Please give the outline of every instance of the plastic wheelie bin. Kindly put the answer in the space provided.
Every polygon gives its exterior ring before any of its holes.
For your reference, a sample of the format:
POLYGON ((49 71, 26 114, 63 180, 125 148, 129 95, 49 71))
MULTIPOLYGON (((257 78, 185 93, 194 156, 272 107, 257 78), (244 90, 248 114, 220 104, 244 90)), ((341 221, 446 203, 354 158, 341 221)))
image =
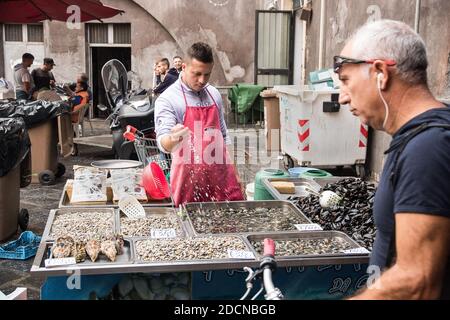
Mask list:
POLYGON ((57 147, 58 139, 57 118, 54 118, 34 126, 28 130, 31 142, 32 164, 32 183, 40 183, 43 185, 50 185, 54 183, 56 178, 61 177, 65 172, 64 164, 58 163, 58 151, 57 147))
POLYGON ((24 232, 28 225, 29 218, 27 209, 20 209, 20 187, 26 187, 30 182, 31 164, 30 143, 23 119, 18 119, 0 118, 0 241, 7 239, 16 233, 18 225, 24 232))
POLYGON ((0 117, 7 118, 21 118, 25 123, 32 144, 31 148, 32 170, 32 182, 47 185, 53 184, 56 178, 62 176, 65 172, 65 168, 63 164, 58 163, 58 137, 61 147, 61 152, 65 157, 70 155, 73 150, 73 131, 70 116, 71 107, 67 102, 61 101, 52 102, 39 100, 32 102, 24 103, 21 101, 12 101, 5 103, 0 103, 0 117))

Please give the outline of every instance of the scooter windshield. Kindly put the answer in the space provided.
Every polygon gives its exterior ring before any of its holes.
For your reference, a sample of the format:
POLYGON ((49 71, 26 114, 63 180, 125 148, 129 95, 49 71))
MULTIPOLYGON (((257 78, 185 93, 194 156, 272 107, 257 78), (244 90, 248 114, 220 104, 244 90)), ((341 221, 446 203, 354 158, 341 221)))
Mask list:
POLYGON ((128 83, 127 71, 123 64, 117 59, 112 59, 106 63, 103 67, 101 72, 102 76, 103 83, 106 90, 112 97, 120 95, 123 97, 126 95, 128 83))

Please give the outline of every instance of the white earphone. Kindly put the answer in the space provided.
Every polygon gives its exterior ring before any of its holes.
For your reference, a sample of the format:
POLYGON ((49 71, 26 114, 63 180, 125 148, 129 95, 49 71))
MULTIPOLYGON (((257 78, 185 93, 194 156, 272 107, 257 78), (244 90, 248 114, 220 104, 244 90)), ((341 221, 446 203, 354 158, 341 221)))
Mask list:
POLYGON ((382 127, 384 130, 386 127, 387 122, 389 115, 389 108, 387 103, 382 94, 381 89, 382 82, 384 79, 384 74, 380 72, 380 73, 377 74, 377 84, 379 95, 381 99, 383 102, 385 109, 385 116, 382 127))
POLYGON ((377 76, 377 83, 379 90, 381 87, 381 83, 384 78, 384 74, 382 73, 378 73, 377 76))

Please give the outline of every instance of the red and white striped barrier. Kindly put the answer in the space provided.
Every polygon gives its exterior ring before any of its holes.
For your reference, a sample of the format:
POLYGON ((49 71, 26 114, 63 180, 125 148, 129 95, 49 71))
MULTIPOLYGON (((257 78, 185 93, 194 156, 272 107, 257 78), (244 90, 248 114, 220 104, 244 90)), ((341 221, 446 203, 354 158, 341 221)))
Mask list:
POLYGON ((367 147, 368 139, 368 126, 366 125, 361 124, 360 130, 359 147, 361 148, 365 148, 367 147))
POLYGON ((298 122, 299 126, 298 133, 298 138, 300 143, 299 150, 305 152, 311 151, 310 150, 310 120, 299 120, 298 122))

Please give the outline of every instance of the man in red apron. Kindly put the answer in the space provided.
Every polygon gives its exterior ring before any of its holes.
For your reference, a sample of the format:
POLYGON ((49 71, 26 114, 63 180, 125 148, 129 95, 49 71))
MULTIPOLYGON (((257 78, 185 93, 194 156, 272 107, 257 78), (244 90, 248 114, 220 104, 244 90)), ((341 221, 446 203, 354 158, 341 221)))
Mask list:
POLYGON ((214 64, 212 50, 206 43, 196 43, 188 50, 188 58, 185 63, 180 78, 157 99, 155 105, 155 122, 158 145, 163 152, 172 153, 171 184, 173 200, 176 206, 189 202, 228 201, 244 200, 234 165, 230 163, 226 145, 230 143, 223 115, 223 106, 220 92, 208 83, 214 64))

